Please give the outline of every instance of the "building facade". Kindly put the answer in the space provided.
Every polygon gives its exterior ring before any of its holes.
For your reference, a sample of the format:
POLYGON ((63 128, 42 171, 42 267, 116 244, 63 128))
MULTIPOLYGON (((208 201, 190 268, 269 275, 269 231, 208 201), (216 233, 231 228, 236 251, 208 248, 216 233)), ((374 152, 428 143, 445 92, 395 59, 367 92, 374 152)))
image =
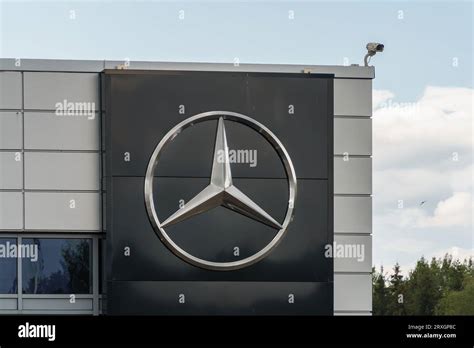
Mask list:
MULTIPOLYGON (((249 65, 141 62, 93 61, 27 60, 1 59, 0 64, 0 244, 4 246, 0 261, 0 314, 119 314, 128 312, 119 309, 121 293, 116 286, 123 283, 120 273, 127 267, 138 272, 153 261, 134 258, 136 250, 142 257, 145 251, 133 246, 133 241, 116 244, 118 234, 112 234, 111 202, 120 192, 111 194, 111 181, 137 176, 135 172, 108 165, 112 146, 106 137, 115 138, 114 149, 121 146, 120 132, 110 134, 106 115, 118 114, 129 95, 128 105, 147 93, 147 81, 135 76, 144 72, 149 77, 155 72, 167 75, 202 73, 199 78, 217 80, 226 73, 239 79, 243 75, 242 83, 248 85, 251 74, 257 79, 270 76, 277 78, 293 74, 304 78, 307 74, 329 80, 331 107, 326 110, 333 118, 331 144, 330 194, 333 226, 326 242, 333 242, 335 259, 326 265, 331 273, 327 280, 332 302, 330 308, 335 315, 371 315, 372 190, 372 91, 373 67, 345 66, 249 65), (337 257, 337 246, 345 247, 355 254, 337 257), (114 258, 118 249, 128 264, 120 266, 120 259, 114 258), (120 78, 128 74, 125 84, 119 88, 120 78)), ((184 103, 176 102, 177 110, 184 109, 176 124, 204 110, 195 111, 184 103)), ((185 298, 182 283, 177 283, 180 290, 169 290, 178 303, 185 298)), ((122 124, 123 131, 138 135, 144 130, 134 131, 132 122, 122 124)), ((287 92, 297 98, 305 89, 293 94, 297 87, 290 85, 287 92)), ((311 270, 323 265, 308 261, 303 268, 311 270)), ((135 153, 120 149, 127 166, 127 152, 135 161, 135 153)), ((134 299, 126 298, 123 302, 133 309, 134 299)), ((285 294, 294 295, 297 303, 302 296, 285 290, 285 294)), ((133 293, 134 286, 120 290, 133 293)), ((316 310, 306 314, 328 314, 316 310)), ((132 214, 127 207, 121 215, 132 214)), ((312 162, 304 157, 295 161, 312 162)), ((119 227, 127 222, 116 221, 119 227)), ((145 205, 133 204, 144 210, 145 205)), ((229 97, 229 104, 237 97, 229 97)), ((296 175, 301 172, 296 164, 296 175)), ((145 100, 153 100, 152 94, 145 100)), ((142 114, 147 111, 136 109, 142 114)))

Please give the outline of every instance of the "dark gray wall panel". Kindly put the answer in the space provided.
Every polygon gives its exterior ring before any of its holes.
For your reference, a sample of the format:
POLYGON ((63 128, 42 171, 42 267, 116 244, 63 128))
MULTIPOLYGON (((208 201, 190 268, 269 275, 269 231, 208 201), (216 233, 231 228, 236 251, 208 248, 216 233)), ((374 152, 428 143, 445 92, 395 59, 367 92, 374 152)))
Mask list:
MULTIPOLYGON (((110 171, 106 175, 143 176, 153 149, 167 132, 181 121, 200 112, 224 110, 242 113, 255 119, 271 130, 281 141, 289 153, 299 178, 327 178, 330 173, 326 152, 333 150, 327 145, 328 133, 332 133, 332 125, 327 122, 333 115, 330 103, 333 87, 331 78, 310 75, 268 74, 269 75, 194 72, 186 74, 182 72, 123 73, 114 71, 104 75, 105 96, 109 104, 105 117, 105 127, 111 134, 109 140, 115 146, 107 148, 110 171), (185 105, 186 114, 179 114, 179 105, 185 105), (294 105, 295 113, 289 114, 289 105, 294 105), (130 153, 130 161, 124 161, 125 152, 130 153), (130 84, 134 86, 132 94, 130 90, 130 84)), ((184 131, 168 147, 164 158, 160 160, 161 169, 156 175, 163 176, 183 176, 206 177, 209 173, 212 158, 213 140, 215 136, 216 123, 206 122, 193 127, 193 132, 184 131)), ((286 177, 270 146, 260 137, 247 127, 231 122, 225 122, 229 132, 228 137, 229 147, 239 149, 256 149, 258 153, 258 167, 236 166, 234 176, 251 177, 286 177)))
POLYGON ((51 189, 58 190, 100 190, 100 155, 97 153, 51 153, 31 152, 25 154, 25 189, 40 189, 47 190, 51 189))
POLYGON ((86 230, 97 231, 101 229, 100 193, 65 193, 27 192, 25 195, 25 229, 54 230, 86 230), (71 200, 75 201, 75 208, 70 208, 71 204, 71 200))
POLYGON ((61 150, 100 150, 100 113, 95 113, 93 117, 81 116, 58 116, 53 112, 25 112, 25 149, 32 149, 61 150))
POLYGON ((289 282, 166 282, 108 282, 108 314, 117 315, 240 315, 327 315, 332 314, 332 283, 289 282), (179 295, 184 295, 185 303, 179 303, 179 295), (290 293, 294 298, 294 303, 290 304, 288 301, 290 293), (133 306, 125 298, 133 298, 133 306))
MULTIPOLYGON (((324 257, 324 246, 333 241, 327 223, 327 189, 324 181, 316 180, 304 180, 299 183, 300 188, 295 217, 280 245, 267 257, 256 264, 241 270, 229 272, 217 272, 207 271, 190 265, 178 258, 167 249, 152 229, 145 211, 142 178, 113 178, 114 203, 111 213, 115 215, 114 224, 109 227, 115 232, 107 241, 112 270, 109 280, 207 280, 276 281, 327 281, 332 279, 332 260, 324 257), (131 256, 124 256, 124 247, 130 247, 131 256), (313 221, 311 225, 306 222, 313 221)), ((217 208, 211 211, 170 227, 168 231, 182 248, 200 257, 220 261, 234 261, 250 255, 264 247, 274 236, 274 231, 225 208, 217 208), (241 253, 240 258, 234 258, 233 246, 239 246, 241 253)), ((285 213, 286 180, 272 180, 266 183, 260 179, 241 179, 235 183, 249 195, 271 215, 278 217, 285 213)), ((157 212, 159 216, 166 216, 177 209, 180 197, 187 200, 207 184, 207 179, 160 178, 156 190, 156 196, 160 198, 157 204, 157 212)))
POLYGON ((21 73, 17 72, 0 72, 0 109, 22 109, 22 78, 21 73))
POLYGON ((75 103, 95 103, 95 110, 99 110, 99 75, 92 73, 66 73, 24 72, 24 109, 56 110, 56 103, 63 103, 64 100, 75 103))
POLYGON ((302 78, 298 76, 276 78, 272 76, 249 76, 248 81, 248 91, 250 103, 249 107, 251 115, 254 119, 260 120, 276 134, 287 148, 290 153, 298 178, 326 178, 331 174, 327 159, 328 151, 331 151, 328 140, 332 136, 333 128, 329 123, 333 120, 333 112, 330 102, 332 98, 333 80, 326 78, 302 78), (294 108, 294 114, 288 114, 290 105, 294 108))
POLYGON ((23 225, 23 192, 0 192, 0 229, 22 229, 23 225))
MULTIPOLYGON (((333 169, 333 129, 332 76, 303 74, 259 74, 192 72, 107 71, 102 75, 105 100, 104 134, 105 139, 107 197, 107 278, 109 282, 107 307, 112 314, 200 314, 203 309, 206 314, 332 314, 333 259, 324 257, 324 247, 333 241, 332 173, 333 169), (219 110, 241 113, 260 122, 274 133, 285 146, 293 162, 298 180, 298 194, 295 205, 296 213, 283 240, 268 256, 251 266, 227 272, 210 271, 187 263, 167 249, 153 230, 144 205, 144 177, 150 156, 158 143, 169 130, 183 120, 198 113, 219 110), (174 289, 188 287, 191 296, 196 296, 192 307, 179 306, 174 289), (121 302, 124 296, 140 297, 133 308, 126 308, 121 302), (299 300, 298 306, 287 306, 290 286, 299 300), (179 105, 185 106, 185 114, 179 114, 179 105), (206 282, 207 294, 199 288, 206 282), (124 160, 124 153, 130 154, 130 161, 124 160), (219 292, 223 302, 215 301, 219 292), (238 293, 244 301, 235 300, 238 293), (214 307, 207 308, 212 298, 214 307)), ((218 207, 166 228, 176 244, 194 256, 212 262, 228 262, 242 260, 262 250, 275 236, 276 230, 223 207, 218 207), (239 247, 240 255, 234 255, 234 247, 239 247)), ((179 209, 180 200, 187 202, 209 183, 217 124, 215 119, 183 130, 168 146, 160 158, 155 173, 155 210, 161 222, 179 209)), ((280 160, 270 145, 257 133, 234 120, 224 117, 226 135, 230 150, 257 149, 259 165, 254 169, 231 163, 233 183, 279 222, 283 220, 288 206, 288 182, 280 160)))
POLYGON ((11 152, 0 152, 0 189, 21 189, 23 186, 23 161, 21 152, 11 152))
POLYGON ((0 149, 22 149, 22 112, 0 112, 0 149))

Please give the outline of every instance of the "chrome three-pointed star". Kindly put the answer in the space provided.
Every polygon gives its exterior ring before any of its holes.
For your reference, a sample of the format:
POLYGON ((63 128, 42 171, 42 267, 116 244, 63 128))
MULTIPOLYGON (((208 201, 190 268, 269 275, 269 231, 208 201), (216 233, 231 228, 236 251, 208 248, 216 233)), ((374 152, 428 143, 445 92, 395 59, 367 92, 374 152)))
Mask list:
POLYGON ((223 117, 219 118, 215 143, 214 157, 210 182, 210 184, 188 202, 184 206, 169 217, 161 224, 161 227, 166 227, 177 223, 193 216, 210 210, 218 206, 222 206, 242 214, 276 229, 282 229, 281 225, 233 184, 224 122, 223 117))

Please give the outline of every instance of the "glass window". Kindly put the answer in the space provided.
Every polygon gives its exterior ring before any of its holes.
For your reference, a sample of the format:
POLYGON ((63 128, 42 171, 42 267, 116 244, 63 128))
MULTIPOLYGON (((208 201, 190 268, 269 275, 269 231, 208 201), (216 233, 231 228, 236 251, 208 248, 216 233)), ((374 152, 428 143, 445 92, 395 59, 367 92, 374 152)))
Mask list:
POLYGON ((13 238, 0 238, 0 294, 16 294, 17 292, 17 240, 13 238))
POLYGON ((37 251, 37 258, 22 258, 22 281, 23 293, 28 294, 88 294, 92 293, 92 239, 49 239, 51 238, 29 239, 22 239, 22 244, 33 246, 37 251))

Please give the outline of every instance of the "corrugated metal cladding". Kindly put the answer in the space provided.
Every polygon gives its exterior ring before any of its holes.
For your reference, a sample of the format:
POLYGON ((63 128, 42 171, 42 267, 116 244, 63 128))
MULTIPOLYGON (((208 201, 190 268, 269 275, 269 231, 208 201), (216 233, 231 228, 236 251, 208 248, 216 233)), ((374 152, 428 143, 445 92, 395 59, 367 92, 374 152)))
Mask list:
MULTIPOLYGON (((115 68, 121 62, 95 61, 26 60, 20 62, 10 59, 1 59, 0 64, 0 106, 0 240, 15 243, 34 242, 44 248, 64 253, 64 246, 81 245, 86 247, 88 282, 77 293, 49 294, 38 284, 30 284, 31 266, 23 260, 16 261, 10 274, 0 272, 0 283, 14 282, 12 286, 0 286, 0 313, 64 313, 99 314, 101 309, 101 287, 99 283, 99 252, 103 229, 102 203, 99 79, 99 72, 106 68, 115 68), (82 111, 82 117, 68 116, 68 111, 82 111), (55 112, 62 109, 63 113, 59 118, 55 112)), ((336 258, 334 264, 334 310, 336 315, 349 314, 370 315, 372 307, 371 281, 372 249, 372 134, 372 90, 373 68, 353 66, 242 65, 212 64, 131 62, 129 69, 288 72, 301 72, 307 68, 313 73, 335 73, 334 90, 334 223, 335 243, 364 247, 364 258, 336 258)), ((34 269, 35 274, 48 271, 46 264, 41 270, 34 269)))

